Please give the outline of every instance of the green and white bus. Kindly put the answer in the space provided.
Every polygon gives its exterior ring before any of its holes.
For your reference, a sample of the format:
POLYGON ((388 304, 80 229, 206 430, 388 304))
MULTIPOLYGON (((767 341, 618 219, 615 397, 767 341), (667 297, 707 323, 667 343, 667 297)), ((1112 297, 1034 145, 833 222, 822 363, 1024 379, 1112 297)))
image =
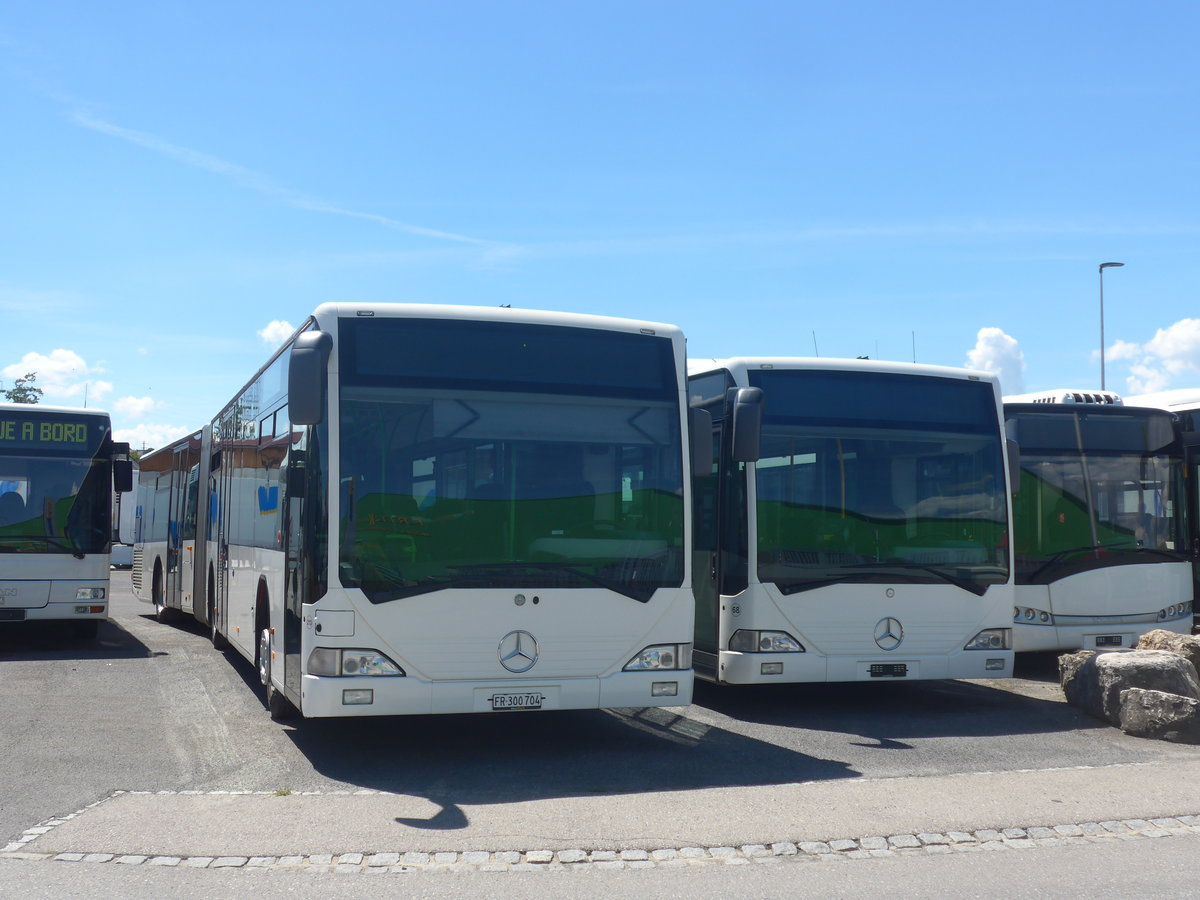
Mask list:
POLYGON ((1132 647, 1143 633, 1160 628, 1189 634, 1192 627, 1192 568, 1188 544, 1189 520, 1184 473, 1184 449, 1178 417, 1164 410, 1129 406, 1093 391, 1072 391, 1067 395, 1094 399, 1047 402, 1027 395, 1004 398, 1007 435, 1020 445, 1021 486, 1014 500, 1014 538, 1017 588, 1013 622, 1016 651, 1046 651, 1132 647))
POLYGON ((695 485, 697 621, 694 652, 697 674, 721 683, 814 682, 1008 677, 1013 673, 1010 473, 995 377, 965 370, 861 360, 786 358, 735 358, 689 362, 690 404, 712 415, 715 464, 695 485))
POLYGON ((674 326, 591 316, 497 308, 342 303, 323 305, 203 430, 142 462, 142 515, 159 517, 141 530, 163 538, 137 553, 134 576, 142 598, 167 608, 185 608, 260 670, 272 715, 343 716, 680 705, 691 702, 693 602, 689 566, 691 461, 683 334, 674 326), (173 582, 172 543, 181 553, 173 582))
POLYGON ((96 637, 99 623, 109 616, 109 582, 114 490, 130 490, 132 478, 128 444, 113 442, 109 414, 98 410, 0 403, 0 628, 9 623, 54 620, 64 623, 72 636, 87 639, 96 637))

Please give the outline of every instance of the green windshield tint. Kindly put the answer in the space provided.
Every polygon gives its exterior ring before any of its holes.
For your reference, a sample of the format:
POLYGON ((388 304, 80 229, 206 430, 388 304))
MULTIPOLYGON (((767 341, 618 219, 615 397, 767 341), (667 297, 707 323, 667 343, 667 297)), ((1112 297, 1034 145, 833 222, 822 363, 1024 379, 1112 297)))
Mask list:
POLYGON ((645 602, 656 588, 683 583, 683 499, 677 396, 657 401, 516 393, 343 386, 341 399, 340 576, 344 586, 360 588, 376 603, 450 587, 503 587, 507 588, 604 587, 645 602))
POLYGON ((788 593, 836 582, 896 580, 955 584, 977 593, 1008 578, 1006 486, 992 384, 858 372, 849 382, 841 382, 841 373, 776 371, 756 381, 765 389, 763 449, 756 467, 758 577, 788 593), (816 403, 806 403, 813 390, 820 394, 816 403))
POLYGON ((106 552, 110 541, 111 519, 111 466, 106 449, 112 446, 107 440, 108 428, 93 418, 89 423, 91 436, 82 448, 28 444, 25 449, 4 448, 0 455, 0 553, 85 554, 106 552))
POLYGON ((1181 454, 1174 444, 1170 417, 1145 410, 1076 410, 1059 408, 1027 410, 1005 408, 1009 431, 1021 442, 1022 487, 1014 499, 1017 582, 1044 584, 1087 569, 1147 561, 1148 554, 1169 558, 1184 553, 1186 521, 1181 454))

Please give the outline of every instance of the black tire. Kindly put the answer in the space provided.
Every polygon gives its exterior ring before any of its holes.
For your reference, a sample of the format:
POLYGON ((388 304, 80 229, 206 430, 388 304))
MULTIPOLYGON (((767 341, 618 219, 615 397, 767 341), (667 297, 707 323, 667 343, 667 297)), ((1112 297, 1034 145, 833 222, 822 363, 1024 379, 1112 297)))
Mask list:
POLYGON ((291 702, 279 691, 275 688, 272 682, 271 636, 269 626, 264 626, 260 630, 256 653, 258 671, 266 693, 266 706, 273 721, 284 721, 294 717, 297 711, 291 702))
POLYGON ((206 608, 212 646, 219 651, 225 651, 228 647, 228 640, 220 633, 216 619, 215 592, 215 577, 210 568, 207 583, 207 604, 206 608))
POLYGON ((152 596, 155 620, 166 625, 173 617, 174 610, 167 606, 164 598, 162 571, 160 566, 156 564, 153 577, 152 590, 152 596))

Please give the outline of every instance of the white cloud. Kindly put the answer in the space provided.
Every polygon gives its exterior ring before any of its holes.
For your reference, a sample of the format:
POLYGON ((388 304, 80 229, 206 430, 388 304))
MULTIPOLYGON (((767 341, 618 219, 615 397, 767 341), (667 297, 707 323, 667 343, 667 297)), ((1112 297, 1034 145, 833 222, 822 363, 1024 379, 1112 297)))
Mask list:
POLYGON ((1130 368, 1130 375, 1126 378, 1127 392, 1129 396, 1145 393, 1152 393, 1164 390, 1170 384, 1170 379, 1166 372, 1149 365, 1133 364, 1130 368))
POLYGON ((273 348, 278 347, 295 332, 295 327, 285 320, 274 320, 257 332, 258 337, 267 345, 273 348))
POLYGON ((1126 379, 1127 393, 1131 395, 1160 391, 1169 388, 1176 377, 1185 375, 1194 377, 1200 370, 1200 319, 1187 318, 1178 321, 1164 329, 1158 329, 1153 337, 1143 345, 1119 340, 1106 353, 1106 361, 1128 361, 1129 374, 1126 379))
POLYGON ((274 183, 264 175, 242 166, 168 141, 154 134, 125 128, 103 120, 85 112, 76 112, 72 118, 76 125, 135 145, 173 159, 185 165, 213 173, 245 188, 273 198, 292 207, 309 211, 367 221, 407 233, 434 238, 439 240, 488 247, 492 242, 459 234, 412 224, 381 215, 343 208, 297 191, 274 183))
POLYGON ((1142 351, 1142 346, 1136 343, 1118 340, 1107 349, 1105 357, 1106 363, 1130 359, 1135 359, 1141 355, 1142 351))
POLYGON ((140 418, 160 406, 159 402, 150 397, 137 397, 129 396, 114 400, 111 406, 112 411, 126 417, 133 418, 140 418))
POLYGON ((140 451, 161 448, 173 441, 194 431, 183 426, 164 425, 138 424, 132 428, 114 428, 114 440, 128 442, 132 449, 140 451))
POLYGON ((967 353, 967 367, 995 374, 1001 382, 1003 394, 1016 394, 1024 392, 1024 379, 1025 361, 1017 340, 996 327, 986 327, 979 330, 975 347, 967 353))
POLYGON ((0 375, 9 383, 30 373, 37 373, 34 385, 43 391, 42 402, 50 403, 98 405, 113 389, 111 382, 92 378, 105 370, 99 366, 89 366, 83 358, 73 351, 59 348, 46 355, 30 351, 18 362, 7 366, 0 370, 0 375))

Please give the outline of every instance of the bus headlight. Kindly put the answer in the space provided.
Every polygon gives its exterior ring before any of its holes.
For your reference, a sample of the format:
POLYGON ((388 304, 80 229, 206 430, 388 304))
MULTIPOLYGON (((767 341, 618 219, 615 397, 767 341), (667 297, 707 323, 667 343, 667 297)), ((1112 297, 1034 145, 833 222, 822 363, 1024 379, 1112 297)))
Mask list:
POLYGON ((387 656, 374 649, 355 649, 323 648, 317 647, 312 651, 308 660, 307 673, 313 675, 330 677, 385 676, 404 676, 405 672, 387 656))
POLYGON ((729 650, 743 652, 806 652, 805 647, 796 639, 786 632, 776 631, 738 630, 731 637, 729 643, 729 650))
POLYGON ((692 644, 674 644, 654 645, 644 648, 624 666, 624 671, 679 670, 691 669, 692 644))
POLYGON ((1014 608, 1014 622, 1021 624, 1040 625, 1055 625, 1054 616, 1046 611, 1033 608, 1021 607, 1014 608))
POLYGON ((76 601, 100 600, 104 600, 106 595, 106 590, 102 587, 96 587, 86 588, 77 588, 76 597, 76 601))
POLYGON ((1165 609, 1159 611, 1158 616, 1160 621, 1171 619, 1180 618, 1191 613, 1191 603, 1182 603, 1177 605, 1172 605, 1165 609))
POLYGON ((1007 650, 1012 648, 1012 630, 1008 628, 1000 628, 998 629, 985 629, 972 638, 965 646, 964 650, 1007 650))

